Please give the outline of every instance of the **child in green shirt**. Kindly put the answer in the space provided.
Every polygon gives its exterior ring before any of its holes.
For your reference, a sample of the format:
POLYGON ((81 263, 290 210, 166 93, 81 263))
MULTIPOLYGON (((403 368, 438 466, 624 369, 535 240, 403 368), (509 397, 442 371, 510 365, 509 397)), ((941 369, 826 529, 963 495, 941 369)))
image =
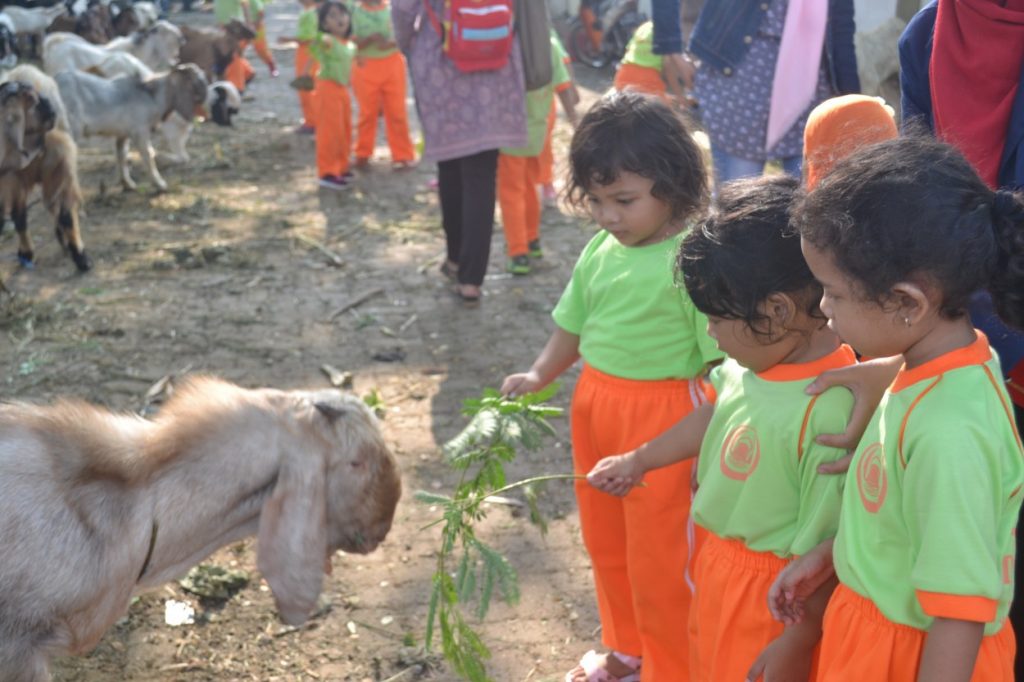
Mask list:
MULTIPOLYGON (((677 271, 696 307, 709 317, 709 332, 729 358, 710 372, 717 402, 701 406, 659 437, 631 451, 600 460, 587 477, 595 488, 617 495, 629 494, 646 473, 697 456, 697 490, 692 506, 691 517, 708 535, 698 554, 694 575, 694 604, 690 612, 691 681, 743 680, 758 657, 764 659, 769 679, 807 679, 818 637, 814 620, 787 628, 773 620, 765 605, 770 585, 791 557, 805 553, 836 532, 842 477, 819 475, 818 467, 841 458, 845 452, 816 444, 815 435, 843 431, 854 399, 846 389, 834 389, 814 398, 804 390, 822 371, 855 364, 855 354, 827 327, 818 303, 822 291, 802 258, 799 237, 787 227, 799 181, 785 176, 771 176, 726 184, 720 192, 715 211, 684 238, 678 254, 677 271)), ((823 609, 827 592, 817 602, 823 609)))
POLYGON ((1019 195, 988 189, 968 162, 950 146, 929 139, 909 137, 874 145, 839 163, 793 214, 808 264, 824 288, 822 307, 832 328, 861 353, 874 357, 903 356, 904 366, 886 392, 858 446, 848 472, 838 534, 789 566, 772 589, 769 603, 777 617, 792 623, 801 619, 805 594, 833 574, 840 580, 826 611, 818 679, 1010 682, 1013 678, 1014 634, 1006 618, 1014 588, 1015 533, 1024 482, 1024 456, 998 365, 983 334, 973 328, 966 308, 973 293, 988 288, 1004 321, 1024 329, 1024 245, 1024 202, 1019 195))

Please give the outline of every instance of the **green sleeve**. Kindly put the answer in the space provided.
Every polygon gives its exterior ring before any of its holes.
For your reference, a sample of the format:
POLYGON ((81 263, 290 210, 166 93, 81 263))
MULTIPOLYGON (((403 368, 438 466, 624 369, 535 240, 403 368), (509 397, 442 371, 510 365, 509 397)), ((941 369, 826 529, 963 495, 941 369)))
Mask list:
POLYGON ((681 291, 686 298, 686 303, 690 313, 692 327, 694 331, 697 348, 705 365, 724 359, 727 355, 718 349, 717 343, 708 335, 708 321, 706 316, 698 310, 684 290, 681 291))
POLYGON ((311 54, 316 61, 323 64, 325 52, 324 39, 324 34, 318 32, 311 40, 309 48, 311 54))
POLYGON ((553 33, 551 39, 552 67, 553 68, 551 85, 556 88, 560 85, 571 82, 571 77, 566 66, 566 53, 560 41, 553 33))
POLYGON ((575 266, 570 280, 552 313, 552 318, 559 327, 572 334, 579 335, 586 319, 586 303, 585 296, 586 278, 584 272, 586 268, 587 251, 585 250, 575 266))
POLYGON ((852 394, 845 388, 837 387, 824 392, 810 407, 810 412, 798 451, 800 455, 798 466, 800 501, 797 523, 790 552, 795 555, 803 555, 823 541, 836 535, 845 476, 840 474, 820 474, 817 470, 820 465, 832 462, 846 455, 844 450, 815 444, 815 437, 821 434, 840 433, 845 430, 854 401, 852 394))
MULTIPOLYGON (((904 454, 912 453, 904 471, 903 490, 903 516, 910 538, 912 559, 910 581, 914 590, 943 594, 999 599, 1002 591, 998 526, 1002 496, 998 479, 998 466, 985 435, 970 427, 970 422, 952 418, 940 420, 928 414, 928 429, 921 428, 904 442, 904 454)), ((923 420, 922 405, 910 417, 911 427, 915 418, 923 420)))

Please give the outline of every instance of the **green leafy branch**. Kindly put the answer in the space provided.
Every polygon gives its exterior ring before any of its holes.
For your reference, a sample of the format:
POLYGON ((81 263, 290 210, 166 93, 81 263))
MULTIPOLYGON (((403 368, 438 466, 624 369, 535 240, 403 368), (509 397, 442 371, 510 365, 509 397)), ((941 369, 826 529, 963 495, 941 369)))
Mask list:
POLYGON ((436 629, 440 630, 442 653, 458 674, 473 682, 489 682, 485 664, 491 652, 463 615, 462 605, 476 600, 475 616, 482 621, 496 592, 508 603, 516 604, 520 596, 516 571, 503 555, 476 537, 474 525, 486 517, 486 498, 523 487, 532 522, 545 534, 547 526, 537 504, 536 485, 548 480, 577 478, 572 474, 539 476, 512 483, 506 482, 505 465, 513 461, 518 450, 536 451, 547 437, 556 434, 548 419, 564 414, 561 408, 545 404, 557 391, 557 384, 539 392, 515 398, 504 397, 497 391, 487 388, 479 399, 465 400, 463 413, 471 417, 470 424, 443 447, 446 462, 462 473, 453 495, 449 496, 420 491, 415 494, 420 501, 443 507, 442 517, 425 528, 443 524, 436 568, 433 578, 425 641, 429 650, 436 629))

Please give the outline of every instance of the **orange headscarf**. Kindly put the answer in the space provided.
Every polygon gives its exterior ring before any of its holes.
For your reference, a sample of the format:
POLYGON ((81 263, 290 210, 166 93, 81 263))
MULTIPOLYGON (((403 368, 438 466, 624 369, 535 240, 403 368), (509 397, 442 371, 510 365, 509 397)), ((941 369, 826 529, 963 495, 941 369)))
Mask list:
POLYGON ((854 94, 828 99, 817 106, 810 114, 804 132, 804 170, 807 188, 812 190, 837 162, 863 147, 896 138, 898 134, 893 110, 880 98, 854 94))

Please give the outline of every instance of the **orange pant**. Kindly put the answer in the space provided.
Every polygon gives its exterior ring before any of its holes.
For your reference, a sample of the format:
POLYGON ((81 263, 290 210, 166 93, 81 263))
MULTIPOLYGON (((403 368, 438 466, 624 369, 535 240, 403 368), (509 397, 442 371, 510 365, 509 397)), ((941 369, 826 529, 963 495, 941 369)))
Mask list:
POLYGON ((696 560, 694 573, 695 591, 690 613, 691 651, 690 680, 696 682, 716 682, 724 680, 745 681, 748 670, 766 646, 783 632, 784 626, 773 619, 767 607, 767 597, 770 585, 788 562, 772 554, 751 551, 740 541, 721 538, 708 532, 696 560))
POLYGON ((353 72, 353 88, 359 105, 356 156, 362 158, 371 158, 375 147, 377 119, 383 113, 389 148, 393 162, 405 162, 414 160, 415 154, 409 130, 406 102, 406 65, 404 57, 397 51, 389 56, 375 59, 363 58, 357 59, 353 72))
POLYGON ((501 210, 508 257, 528 254, 528 243, 539 238, 541 209, 537 193, 540 163, 538 157, 522 157, 499 154, 497 178, 497 194, 501 210))
POLYGON ((351 104, 347 86, 332 80, 317 78, 316 99, 318 106, 316 136, 317 170, 319 178, 329 175, 339 176, 348 171, 351 142, 351 104))
POLYGON ((614 81, 614 88, 620 91, 630 87, 639 92, 666 97, 667 88, 659 70, 647 67, 643 67, 633 64, 622 64, 617 70, 614 81))
MULTIPOLYGON (((298 94, 303 117, 302 125, 315 128, 316 114, 316 105, 315 90, 304 91, 300 90, 298 94)), ((300 44, 296 52, 295 61, 295 72, 297 77, 306 74, 307 65, 312 62, 313 66, 308 74, 316 78, 319 69, 317 63, 310 53, 308 44, 300 44)))
POLYGON ((246 86, 248 82, 255 73, 250 63, 242 56, 240 51, 228 65, 225 69, 224 74, 224 79, 234 84, 240 93, 244 92, 246 86))
MULTIPOLYGON (((275 61, 268 46, 266 38, 266 30, 264 22, 261 21, 256 29, 256 36, 252 43, 255 51, 262 61, 272 70, 276 68, 275 61)), ((242 49, 244 53, 244 45, 242 49)))
MULTIPOLYGON (((687 461, 646 474, 646 487, 637 487, 623 498, 603 494, 582 481, 575 482, 583 538, 592 562, 604 645, 618 651, 643 658, 642 677, 643 682, 688 682, 689 651, 686 622, 692 596, 686 582, 690 550, 688 535, 691 462, 687 461)), ((571 419, 574 471, 585 475, 601 458, 633 449, 663 432, 706 400, 697 380, 634 381, 611 376, 585 365, 573 397, 571 419)))
MULTIPOLYGON (((832 596, 825 613, 817 682, 866 682, 870 680, 885 680, 889 682, 912 682, 916 680, 927 632, 889 621, 872 602, 841 584, 832 596)), ((1016 645, 1013 629, 1008 619, 998 633, 982 638, 971 682, 1011 682, 1015 679, 1013 667, 1016 645)))
POLYGON ((544 146, 539 157, 539 173, 537 181, 539 184, 546 185, 552 184, 554 179, 554 162, 552 144, 552 136, 553 130, 556 120, 556 108, 553 100, 548 117, 547 124, 547 128, 544 146))

